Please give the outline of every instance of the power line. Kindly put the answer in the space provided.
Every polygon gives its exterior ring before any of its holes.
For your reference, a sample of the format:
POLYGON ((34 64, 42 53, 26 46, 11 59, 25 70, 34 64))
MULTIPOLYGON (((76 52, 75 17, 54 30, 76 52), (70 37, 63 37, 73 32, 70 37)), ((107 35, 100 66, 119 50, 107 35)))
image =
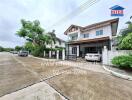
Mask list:
POLYGON ((52 28, 53 27, 61 24, 68 20, 70 19, 68 18, 72 18, 78 15, 82 12, 86 10, 86 9, 90 7, 96 3, 100 1, 101 0, 89 0, 83 4, 70 13, 61 19, 50 27, 48 28, 52 28))

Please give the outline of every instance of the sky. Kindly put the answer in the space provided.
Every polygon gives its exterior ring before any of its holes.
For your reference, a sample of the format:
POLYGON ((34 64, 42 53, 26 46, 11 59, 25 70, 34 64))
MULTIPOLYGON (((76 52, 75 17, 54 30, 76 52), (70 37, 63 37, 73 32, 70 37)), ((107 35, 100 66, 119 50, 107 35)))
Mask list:
POLYGON ((73 11, 78 7, 84 3, 88 1, 89 0, 1 0, 0 3, 0 46, 7 47, 14 47, 18 45, 20 46, 24 45, 25 41, 26 40, 17 36, 16 37, 16 33, 21 27, 20 19, 21 20, 22 19, 33 21, 34 20, 39 20, 41 24, 41 25, 45 30, 47 32, 52 30, 55 29, 57 37, 58 37, 64 40, 67 40, 67 36, 64 35, 64 31, 72 24, 75 24, 81 26, 86 26, 95 23, 111 19, 116 18, 111 16, 110 13, 111 12, 109 8, 110 8, 115 5, 117 5, 121 6, 125 8, 124 12, 124 16, 120 18, 119 24, 118 31, 123 28, 126 27, 125 22, 129 20, 130 16, 132 16, 132 8, 131 3, 132 5, 132 0, 101 0, 97 3, 88 8, 79 14, 80 15, 74 16, 74 17, 64 21, 63 23, 58 25, 58 23, 56 26, 52 27, 51 26, 58 21, 73 11))

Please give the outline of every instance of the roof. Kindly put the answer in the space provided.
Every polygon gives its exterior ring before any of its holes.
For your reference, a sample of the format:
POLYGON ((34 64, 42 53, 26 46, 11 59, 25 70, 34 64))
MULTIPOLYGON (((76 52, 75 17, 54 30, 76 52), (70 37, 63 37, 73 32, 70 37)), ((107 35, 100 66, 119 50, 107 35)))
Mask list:
POLYGON ((109 40, 109 39, 108 35, 107 37, 96 38, 92 39, 84 39, 75 41, 71 41, 67 43, 69 44, 76 44, 87 43, 96 42, 100 41, 109 40))
POLYGON ((62 42, 67 42, 57 37, 56 38, 56 39, 62 42))
POLYGON ((120 6, 116 5, 112 7, 109 9, 116 10, 122 10, 126 9, 120 6))
POLYGON ((63 33, 66 34, 67 34, 68 30, 73 26, 75 26, 79 28, 81 32, 83 32, 93 29, 101 27, 108 25, 109 25, 114 22, 118 22, 119 20, 119 18, 114 18, 116 19, 111 19, 109 20, 96 23, 83 27, 76 25, 72 25, 63 33))
POLYGON ((76 25, 72 24, 64 33, 65 35, 67 33, 69 29, 71 29, 73 27, 77 27, 81 29, 82 27, 83 29, 83 27, 76 25))

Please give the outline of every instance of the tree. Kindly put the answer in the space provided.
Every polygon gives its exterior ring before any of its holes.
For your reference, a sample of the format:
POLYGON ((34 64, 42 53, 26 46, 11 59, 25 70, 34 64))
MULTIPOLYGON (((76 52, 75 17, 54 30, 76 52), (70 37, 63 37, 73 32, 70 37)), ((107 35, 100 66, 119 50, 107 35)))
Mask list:
MULTIPOLYGON (((128 27, 122 30, 121 29, 120 36, 117 37, 118 41, 118 45, 119 49, 125 49, 129 50, 132 49, 132 22, 130 21, 129 21, 125 23, 129 26, 128 27)), ((131 15, 130 20, 132 17, 131 15)))
POLYGON ((0 52, 3 52, 4 50, 4 49, 1 45, 0 47, 0 52))
POLYGON ((31 51, 35 50, 34 49, 33 43, 31 42, 26 42, 24 48, 30 52, 31 54, 31 51))
POLYGON ((48 32, 48 35, 50 35, 50 39, 51 38, 49 42, 50 42, 51 46, 51 50, 54 42, 55 45, 57 38, 55 32, 55 30, 51 31, 53 32, 48 32))
MULTIPOLYGON (((127 35, 127 34, 132 32, 132 22, 131 21, 127 21, 126 24, 129 26, 126 28, 121 30, 120 34, 122 35, 120 36, 124 36, 123 37, 127 35)), ((130 20, 132 17, 131 15, 130 20)))
POLYGON ((41 45, 43 41, 42 42, 44 35, 43 36, 44 28, 43 30, 40 26, 40 22, 38 20, 32 21, 34 22, 29 21, 25 21, 23 18, 21 21, 22 27, 19 31, 18 30, 16 34, 21 37, 26 38, 26 40, 27 40, 34 43, 34 44, 41 45))
MULTIPOLYGON (((46 50, 46 44, 51 44, 52 39, 50 35, 45 34, 45 33, 44 29, 40 26, 40 22, 38 20, 32 21, 34 22, 24 20, 23 18, 21 21, 22 26, 20 30, 19 31, 18 30, 16 34, 20 37, 22 37, 26 39, 27 41, 31 42, 35 49, 36 47, 37 51, 34 53, 38 52, 36 53, 39 54, 39 52, 44 51, 45 48, 46 50)), ((31 44, 27 44, 28 46, 31 44)))
POLYGON ((132 33, 128 33, 128 35, 123 38, 121 44, 120 42, 119 48, 130 50, 132 50, 132 33))
POLYGON ((23 49, 24 48, 20 46, 16 46, 15 49, 17 51, 19 51, 23 49))

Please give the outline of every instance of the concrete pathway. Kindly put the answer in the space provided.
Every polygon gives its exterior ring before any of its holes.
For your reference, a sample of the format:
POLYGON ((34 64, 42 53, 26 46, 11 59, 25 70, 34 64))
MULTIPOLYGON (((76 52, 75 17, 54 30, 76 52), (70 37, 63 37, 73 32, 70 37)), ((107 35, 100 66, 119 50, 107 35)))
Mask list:
POLYGON ((10 94, 4 96, 0 98, 0 100, 65 100, 65 98, 63 97, 56 91, 46 83, 45 82, 42 82, 38 83, 34 85, 30 86, 27 88, 25 88, 16 92, 14 92, 10 94))

